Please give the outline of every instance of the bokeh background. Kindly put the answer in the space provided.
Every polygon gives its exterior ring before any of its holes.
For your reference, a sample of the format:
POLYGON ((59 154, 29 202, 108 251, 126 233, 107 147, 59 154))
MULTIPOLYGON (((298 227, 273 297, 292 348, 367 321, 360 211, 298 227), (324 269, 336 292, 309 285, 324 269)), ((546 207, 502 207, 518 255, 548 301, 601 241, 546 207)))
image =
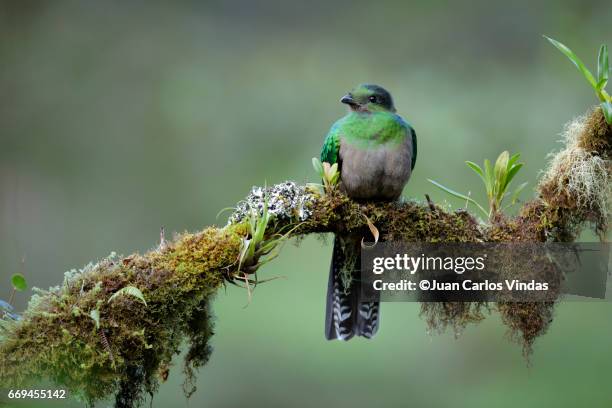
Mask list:
MULTIPOLYGON (((243 198, 252 186, 292 179, 300 182, 317 181, 311 164, 331 123, 345 113, 338 99, 358 82, 375 82, 392 90, 399 112, 413 124, 419 137, 419 159, 404 196, 421 200, 427 192, 440 204, 448 198, 425 180, 430 178, 483 199, 481 183, 462 162, 496 157, 503 149, 521 153, 526 166, 516 180, 531 183, 522 198, 528 198, 549 152, 556 147, 563 124, 595 103, 594 94, 568 61, 541 37, 545 33, 569 45, 593 68, 599 44, 612 41, 612 2, 603 1, 567 1, 373 2, 312 0, 305 2, 233 0, 172 2, 70 1, 0 1, 0 299, 9 297, 9 275, 21 270, 33 286, 46 287, 60 283, 64 271, 110 254, 148 250, 157 242, 161 225, 168 231, 183 231, 226 222, 217 212, 243 198)), ((217 318, 213 359, 199 374, 198 391, 188 403, 181 392, 180 358, 153 401, 153 407, 397 406, 426 407, 612 407, 611 378, 612 306, 605 302, 566 302, 559 305, 549 333, 538 340, 529 367, 518 346, 506 340, 505 329, 495 314, 455 339, 453 333, 429 335, 416 304, 383 304, 381 330, 373 341, 325 342, 323 332, 330 241, 310 236, 297 246, 288 243, 279 258, 260 272, 262 277, 287 276, 258 287, 251 305, 244 290, 232 287, 218 294, 214 307, 217 318)), ((24 309, 29 293, 17 296, 18 309, 24 309)), ((449 199, 454 208, 463 204, 449 199)))

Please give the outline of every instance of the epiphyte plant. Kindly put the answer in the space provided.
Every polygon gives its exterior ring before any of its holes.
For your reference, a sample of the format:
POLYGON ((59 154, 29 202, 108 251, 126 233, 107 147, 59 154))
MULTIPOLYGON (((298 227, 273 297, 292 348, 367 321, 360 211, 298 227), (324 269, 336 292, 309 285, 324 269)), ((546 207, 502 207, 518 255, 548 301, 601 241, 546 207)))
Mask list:
POLYGON ((248 226, 249 236, 244 238, 239 260, 238 270, 248 273, 254 272, 260 265, 260 257, 268 255, 275 246, 273 242, 264 243, 264 238, 266 230, 272 218, 268 208, 268 200, 265 199, 261 214, 256 208, 251 208, 246 221, 248 226))
POLYGON ((277 256, 280 250, 280 246, 288 239, 289 235, 297 226, 293 227, 287 233, 275 233, 268 236, 266 235, 269 225, 274 219, 274 215, 269 211, 268 199, 266 195, 263 201, 263 205, 260 212, 258 208, 254 207, 250 207, 245 220, 248 228, 248 235, 242 239, 241 248, 238 261, 238 265, 236 274, 229 276, 228 281, 234 284, 236 280, 244 281, 250 303, 252 290, 257 284, 265 282, 267 280, 258 280, 256 272, 262 265, 269 262, 277 256), (248 275, 254 275, 254 279, 249 279, 248 275))
MULTIPOLYGON (((476 173, 481 179, 485 187, 489 207, 488 211, 479 203, 469 196, 455 191, 433 180, 429 179, 427 180, 447 193, 455 197, 466 201, 475 205, 486 217, 490 219, 502 209, 502 205, 504 200, 508 195, 509 186, 516 175, 524 164, 518 161, 521 153, 517 153, 511 156, 508 151, 504 151, 498 157, 493 167, 489 160, 485 158, 483 167, 471 161, 466 161, 466 165, 476 173)), ((513 205, 517 200, 520 193, 527 184, 526 182, 519 185, 512 193, 510 205, 513 205)))
POLYGON ((605 90, 609 77, 609 62, 607 45, 603 44, 599 48, 597 67, 597 77, 594 76, 576 54, 569 48, 563 44, 551 38, 544 36, 547 40, 563 53, 577 68, 582 74, 595 91, 600 103, 601 108, 607 123, 612 126, 612 96, 605 90))
POLYGON ((318 173, 322 180, 325 191, 330 191, 334 186, 338 184, 340 176, 340 172, 338 168, 338 163, 331 164, 327 162, 322 162, 316 157, 312 159, 313 169, 318 173))

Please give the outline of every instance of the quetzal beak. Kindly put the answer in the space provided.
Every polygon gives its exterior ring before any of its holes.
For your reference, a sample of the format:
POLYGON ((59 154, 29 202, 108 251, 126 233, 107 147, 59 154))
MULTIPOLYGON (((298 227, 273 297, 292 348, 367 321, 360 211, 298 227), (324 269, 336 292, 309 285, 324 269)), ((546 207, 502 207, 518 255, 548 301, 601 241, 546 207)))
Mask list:
POLYGON ((341 103, 346 104, 352 107, 355 107, 359 105, 353 98, 351 94, 346 94, 348 95, 343 96, 340 101, 341 103))

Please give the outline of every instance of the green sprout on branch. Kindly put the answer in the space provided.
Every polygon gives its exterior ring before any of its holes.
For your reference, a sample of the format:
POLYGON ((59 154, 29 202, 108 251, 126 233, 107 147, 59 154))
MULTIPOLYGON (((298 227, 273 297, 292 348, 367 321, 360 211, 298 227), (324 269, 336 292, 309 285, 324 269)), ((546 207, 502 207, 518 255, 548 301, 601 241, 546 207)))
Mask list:
MULTIPOLYGON (((504 151, 498 157, 493 168, 489 159, 484 159, 484 169, 474 162, 466 161, 468 167, 478 174, 484 184, 487 196, 489 207, 488 211, 479 203, 467 195, 455 191, 433 180, 429 179, 427 180, 449 194, 453 196, 474 204, 486 217, 490 219, 502 209, 502 202, 507 197, 510 184, 518 172, 522 167, 524 163, 519 163, 520 153, 515 154, 511 156, 508 151, 504 151)), ((515 204, 521 191, 523 190, 527 183, 521 183, 514 191, 511 195, 511 205, 515 204)))
POLYGON ((313 168, 319 175, 322 179, 325 191, 329 191, 337 185, 339 181, 340 177, 340 173, 338 167, 338 163, 331 164, 327 162, 322 162, 316 157, 312 159, 313 168))
POLYGON ((597 72, 597 78, 588 70, 584 64, 576 55, 573 51, 563 44, 551 38, 544 36, 547 40, 563 53, 577 68, 582 74, 595 91, 597 96, 601 103, 600 105, 607 123, 612 126, 612 97, 606 92, 605 88, 608 82, 609 74, 609 62, 607 45, 601 44, 598 55, 597 72))

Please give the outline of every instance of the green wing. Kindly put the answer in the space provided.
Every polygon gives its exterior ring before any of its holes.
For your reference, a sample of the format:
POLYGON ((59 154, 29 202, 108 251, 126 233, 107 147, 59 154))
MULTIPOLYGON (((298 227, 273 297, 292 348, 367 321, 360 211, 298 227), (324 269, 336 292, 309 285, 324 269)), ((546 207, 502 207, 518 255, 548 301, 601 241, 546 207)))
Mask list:
POLYGON ((412 126, 400 116, 396 114, 396 118, 406 132, 401 135, 410 135, 412 144, 411 168, 413 170, 415 166, 417 157, 417 138, 416 133, 412 126))
POLYGON ((340 142, 339 131, 340 127, 338 123, 335 123, 331 128, 326 137, 321 151, 320 160, 322 162, 327 162, 331 164, 337 163, 339 160, 339 150, 340 142))
POLYGON ((417 138, 415 130, 410 126, 409 128, 411 133, 412 141, 412 151, 411 166, 411 170, 413 170, 415 166, 417 157, 417 138))

